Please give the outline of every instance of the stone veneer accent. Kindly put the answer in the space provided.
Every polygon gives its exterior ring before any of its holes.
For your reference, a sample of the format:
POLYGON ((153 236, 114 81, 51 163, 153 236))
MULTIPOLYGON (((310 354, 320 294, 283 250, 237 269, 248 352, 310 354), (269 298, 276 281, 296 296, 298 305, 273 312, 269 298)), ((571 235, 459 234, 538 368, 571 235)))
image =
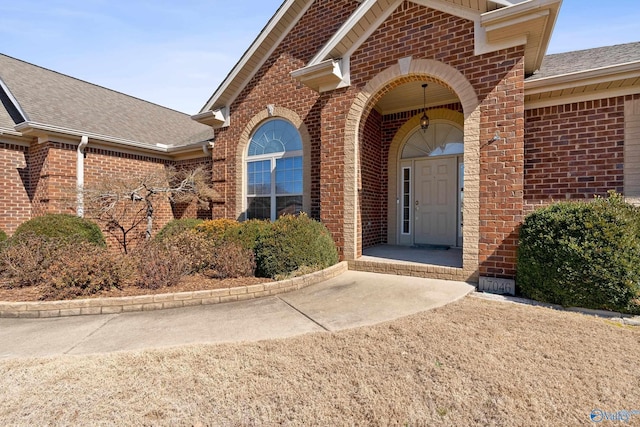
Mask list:
MULTIPOLYGON (((358 228, 358 194, 359 182, 358 147, 360 123, 382 96, 395 87, 409 81, 433 81, 450 88, 458 95, 464 112, 465 203, 463 212, 465 220, 463 232, 463 267, 458 280, 466 280, 477 281, 479 274, 479 209, 480 187, 480 110, 476 92, 466 78, 454 68, 436 60, 404 58, 402 62, 388 68, 377 75, 359 92, 349 111, 344 135, 345 147, 345 169, 344 204, 345 208, 344 239, 344 255, 346 260, 356 260, 359 255, 358 244, 361 232, 358 228)), ((389 163, 397 161, 390 152, 389 163)), ((388 206, 396 206, 392 203, 388 206)))
POLYGON ((323 270, 299 277, 268 283, 224 289, 126 297, 84 299, 63 301, 33 302, 0 302, 0 318, 43 318, 122 313, 141 311, 147 311, 240 301, 279 294, 300 289, 333 278, 346 271, 349 267, 345 261, 323 270))

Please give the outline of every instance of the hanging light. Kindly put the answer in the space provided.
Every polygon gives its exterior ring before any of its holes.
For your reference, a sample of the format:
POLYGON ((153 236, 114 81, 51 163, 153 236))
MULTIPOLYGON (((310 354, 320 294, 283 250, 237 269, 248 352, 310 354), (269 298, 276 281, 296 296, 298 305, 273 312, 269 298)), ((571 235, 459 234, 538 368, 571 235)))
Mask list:
POLYGON ((429 118, 426 113, 426 89, 428 85, 428 84, 424 83, 423 85, 422 83, 423 93, 423 114, 420 120, 420 123, 422 131, 424 132, 428 129, 429 125, 429 118))

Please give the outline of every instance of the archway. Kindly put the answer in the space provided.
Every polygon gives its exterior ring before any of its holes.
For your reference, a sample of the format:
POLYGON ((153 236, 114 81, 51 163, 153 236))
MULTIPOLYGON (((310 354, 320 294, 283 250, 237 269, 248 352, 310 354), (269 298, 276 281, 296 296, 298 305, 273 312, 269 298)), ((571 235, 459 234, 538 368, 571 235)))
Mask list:
MULTIPOLYGON (((463 118, 465 168, 464 172, 465 190, 465 202, 463 212, 465 220, 463 235, 465 244, 463 254, 463 269, 472 275, 477 271, 478 263, 479 223, 479 141, 480 115, 477 96, 471 85, 460 72, 445 64, 432 60, 405 58, 377 75, 360 91, 352 105, 348 115, 345 130, 345 174, 346 178, 344 198, 346 215, 344 229, 345 242, 344 251, 345 259, 356 259, 362 254, 362 237, 360 195, 362 188, 362 172, 359 151, 363 136, 365 122, 376 105, 383 96, 401 85, 411 82, 431 82, 448 89, 456 95, 463 118)), ((392 146, 388 154, 388 175, 391 189, 391 175, 398 176, 396 158, 391 152, 392 146)), ((403 141, 411 130, 416 128, 408 123, 396 133, 395 141, 403 141)), ((392 205, 398 199, 388 192, 388 206, 392 205)), ((415 117, 409 121, 419 121, 419 117, 415 117)), ((396 143, 395 150, 400 146, 396 143)))

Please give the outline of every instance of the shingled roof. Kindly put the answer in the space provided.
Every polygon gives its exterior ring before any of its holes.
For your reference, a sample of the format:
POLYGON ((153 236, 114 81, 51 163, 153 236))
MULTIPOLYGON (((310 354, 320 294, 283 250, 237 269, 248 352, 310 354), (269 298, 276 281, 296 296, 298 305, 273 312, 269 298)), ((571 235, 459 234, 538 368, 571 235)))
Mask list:
POLYGON ((205 140, 213 137, 213 129, 192 120, 189 115, 62 74, 4 55, 0 54, 0 80, 13 97, 25 117, 16 119, 15 111, 13 121, 8 111, 7 97, 2 98, 4 108, 0 107, 0 127, 13 128, 22 121, 55 127, 134 142, 151 147, 164 146, 174 147, 205 140))
POLYGON ((535 80, 580 72, 640 61, 640 42, 630 43, 575 51, 549 55, 545 56, 539 71, 527 78, 528 81, 535 80))

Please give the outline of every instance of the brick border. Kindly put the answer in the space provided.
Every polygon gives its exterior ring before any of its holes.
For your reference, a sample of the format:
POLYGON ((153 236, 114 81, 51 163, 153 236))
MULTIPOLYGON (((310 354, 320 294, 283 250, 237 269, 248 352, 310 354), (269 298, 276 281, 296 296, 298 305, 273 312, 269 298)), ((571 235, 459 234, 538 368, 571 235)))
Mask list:
POLYGON ((62 301, 34 302, 0 302, 0 318, 46 318, 119 313, 159 310, 192 306, 217 304, 227 302, 247 300, 294 291, 336 277, 348 270, 348 263, 342 262, 323 270, 295 278, 275 282, 224 289, 123 297, 85 299, 62 301))

